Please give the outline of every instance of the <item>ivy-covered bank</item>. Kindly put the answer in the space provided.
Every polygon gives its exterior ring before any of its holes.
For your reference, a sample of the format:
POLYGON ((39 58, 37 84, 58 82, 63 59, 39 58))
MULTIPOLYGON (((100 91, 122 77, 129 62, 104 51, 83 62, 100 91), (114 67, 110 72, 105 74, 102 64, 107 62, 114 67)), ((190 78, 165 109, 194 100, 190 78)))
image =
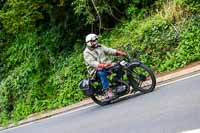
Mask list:
MULTIPOLYGON (((0 2, 0 99, 0 121, 1 125, 5 125, 11 122, 18 121, 33 113, 57 108, 69 105, 78 102, 85 98, 81 91, 78 88, 78 84, 81 79, 87 75, 86 68, 83 59, 82 53, 85 46, 84 39, 85 35, 91 31, 91 25, 93 25, 92 30, 98 33, 99 24, 98 18, 92 3, 87 0, 84 1, 80 0, 36 1, 30 0, 4 0, 0 2)), ((155 72, 159 73, 173 70, 183 66, 194 61, 200 60, 200 2, 193 0, 139 0, 135 1, 121 0, 114 2, 100 0, 95 2, 100 15, 102 15, 101 35, 99 37, 101 42, 109 46, 127 51, 129 53, 133 53, 135 49, 139 49, 144 52, 141 57, 142 61, 152 67, 155 72), (125 47, 131 43, 132 49, 125 47)))

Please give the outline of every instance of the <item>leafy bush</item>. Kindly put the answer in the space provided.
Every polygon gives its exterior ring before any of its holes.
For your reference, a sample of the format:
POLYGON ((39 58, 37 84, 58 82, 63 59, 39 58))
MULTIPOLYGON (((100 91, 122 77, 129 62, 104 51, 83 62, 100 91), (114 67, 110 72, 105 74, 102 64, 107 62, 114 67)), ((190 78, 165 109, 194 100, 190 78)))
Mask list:
POLYGON ((142 51, 141 60, 146 64, 147 64, 153 68, 155 72, 160 72, 172 70, 176 68, 181 67, 188 63, 199 59, 199 51, 198 53, 199 46, 198 42, 199 38, 198 39, 199 27, 199 15, 190 16, 191 10, 185 11, 184 4, 189 1, 182 1, 182 3, 178 3, 177 1, 170 1, 167 9, 165 5, 161 9, 160 7, 160 12, 154 15, 143 20, 132 19, 132 22, 123 23, 120 27, 116 27, 112 32, 111 35, 107 33, 103 35, 103 43, 107 43, 114 47, 122 49, 122 46, 125 46, 124 50, 133 55, 133 49, 138 49, 142 51), (175 9, 169 11, 172 13, 167 14, 163 14, 163 12, 167 12, 168 9, 175 9), (126 44, 132 44, 132 49, 126 47, 126 44), (184 14, 188 14, 185 17, 184 14), (195 53, 191 52, 194 51, 195 53))
POLYGON ((4 3, 3 7, 0 11, 0 18, 3 28, 3 30, 10 34, 13 34, 24 31, 25 30, 33 30, 33 29, 35 26, 35 21, 43 16, 42 15, 42 14, 36 11, 40 7, 37 5, 32 5, 33 1, 29 0, 29 1, 20 0, 20 1, 13 0, 9 0, 4 3))
POLYGON ((188 21, 183 25, 180 36, 181 40, 178 46, 167 58, 168 58, 165 63, 166 64, 161 65, 160 69, 161 71, 168 70, 168 71, 174 69, 179 68, 177 67, 182 67, 187 64, 193 61, 199 60, 200 58, 200 36, 199 38, 200 30, 200 16, 198 15, 199 16, 194 16, 188 21))
MULTIPOLYGON (((115 47, 119 47, 125 45, 125 49, 123 49, 129 53, 133 52, 133 50, 134 49, 138 49, 143 51, 144 52, 142 56, 141 57, 142 61, 146 64, 148 64, 156 70, 159 68, 166 56, 169 52, 174 50, 178 44, 177 40, 179 39, 179 35, 175 32, 174 25, 164 20, 158 16, 156 16, 148 19, 136 22, 135 20, 129 23, 129 22, 123 26, 118 29, 114 30, 112 34, 113 36, 110 37, 110 41, 111 45, 115 47), (131 48, 126 49, 126 44, 131 44, 133 48, 133 49, 129 49, 131 48)), ((106 40, 104 40, 105 43, 109 42, 106 40)))
POLYGON ((16 121, 21 119, 32 113, 37 112, 48 109, 51 109, 71 104, 81 100, 84 98, 83 94, 77 88, 79 82, 83 75, 86 75, 83 58, 81 52, 83 51, 83 47, 79 44, 76 44, 74 53, 66 51, 62 53, 58 54, 54 54, 55 44, 60 41, 57 36, 54 32, 47 32, 42 36, 38 36, 37 33, 25 33, 17 35, 10 48, 6 52, 6 71, 4 72, 7 76, 1 81, 0 88, 0 111, 1 109, 0 118, 0 122, 3 123, 7 119, 16 120, 16 121))

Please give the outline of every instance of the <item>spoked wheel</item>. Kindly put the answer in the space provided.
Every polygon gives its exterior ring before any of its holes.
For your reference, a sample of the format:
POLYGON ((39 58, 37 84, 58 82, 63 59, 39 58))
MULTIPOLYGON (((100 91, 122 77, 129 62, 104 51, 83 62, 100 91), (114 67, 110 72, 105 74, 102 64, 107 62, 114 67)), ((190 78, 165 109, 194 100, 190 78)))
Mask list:
POLYGON ((91 96, 91 99, 96 103, 102 106, 109 104, 111 101, 107 98, 103 92, 101 93, 103 94, 95 94, 91 96))
POLYGON ((130 83, 134 88, 135 89, 140 91, 144 93, 152 92, 155 88, 156 84, 156 79, 154 74, 152 70, 147 66, 143 64, 138 64, 140 65, 136 64, 138 65, 133 64, 133 65, 129 67, 130 72, 128 76, 129 78, 130 83))

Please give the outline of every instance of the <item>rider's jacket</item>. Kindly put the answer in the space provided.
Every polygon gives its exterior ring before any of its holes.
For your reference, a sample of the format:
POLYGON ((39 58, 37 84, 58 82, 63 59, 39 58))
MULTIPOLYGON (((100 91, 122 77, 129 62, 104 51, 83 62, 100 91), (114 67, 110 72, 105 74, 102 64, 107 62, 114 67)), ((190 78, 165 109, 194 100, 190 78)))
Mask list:
POLYGON ((107 47, 102 45, 99 45, 97 48, 91 49, 87 47, 85 48, 84 53, 84 59, 86 63, 87 69, 90 75, 94 75, 96 72, 98 65, 98 64, 105 63, 111 63, 112 61, 107 59, 106 56, 108 54, 112 55, 116 55, 116 52, 117 50, 110 48, 107 47))

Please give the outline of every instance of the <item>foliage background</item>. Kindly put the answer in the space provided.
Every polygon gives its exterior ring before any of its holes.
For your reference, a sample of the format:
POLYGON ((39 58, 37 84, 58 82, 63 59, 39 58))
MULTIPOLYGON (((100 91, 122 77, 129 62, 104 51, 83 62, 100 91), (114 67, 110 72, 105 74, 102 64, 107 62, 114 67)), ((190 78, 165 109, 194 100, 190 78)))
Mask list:
POLYGON ((150 66, 157 73, 174 70, 187 64, 200 59, 200 2, 196 0, 118 0, 114 1, 94 0, 97 7, 98 14, 90 0, 1 0, 0 3, 0 95, 0 124, 5 125, 14 121, 18 121, 33 113, 44 111, 61 107, 80 101, 85 98, 78 88, 78 83, 82 78, 87 76, 87 72, 85 66, 82 55, 85 45, 84 41, 86 33, 95 32, 99 35, 101 42, 109 46, 127 51, 129 53, 133 53, 136 48, 142 50, 144 53, 141 58, 143 62, 150 66), (132 44, 132 49, 127 49, 126 44, 132 44), (99 23, 100 18, 102 22, 101 28, 99 23))

